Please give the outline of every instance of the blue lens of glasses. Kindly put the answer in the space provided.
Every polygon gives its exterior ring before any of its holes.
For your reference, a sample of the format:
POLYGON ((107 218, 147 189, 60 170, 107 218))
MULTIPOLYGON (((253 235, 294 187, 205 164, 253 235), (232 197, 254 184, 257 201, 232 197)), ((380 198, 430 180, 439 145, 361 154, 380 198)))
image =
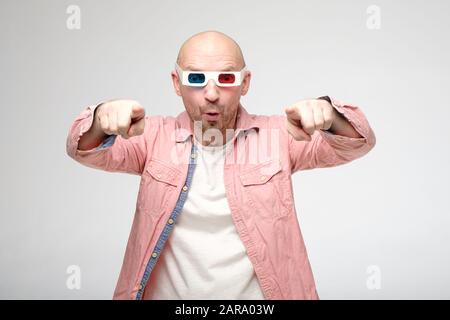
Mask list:
POLYGON ((205 80, 205 75, 201 73, 192 73, 188 75, 188 79, 189 83, 203 83, 205 80))

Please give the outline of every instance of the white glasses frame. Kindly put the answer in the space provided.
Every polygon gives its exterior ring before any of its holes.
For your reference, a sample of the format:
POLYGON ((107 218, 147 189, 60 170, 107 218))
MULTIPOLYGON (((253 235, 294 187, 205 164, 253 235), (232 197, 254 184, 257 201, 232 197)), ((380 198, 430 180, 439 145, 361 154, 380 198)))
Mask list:
POLYGON ((245 76, 245 71, 247 71, 247 67, 244 67, 242 70, 238 71, 196 71, 182 70, 180 66, 175 62, 175 68, 180 78, 183 85, 195 87, 203 87, 207 84, 210 79, 214 80, 217 86, 224 87, 240 86, 245 76), (201 73, 205 74, 205 81, 202 83, 189 83, 188 78, 191 73, 201 73), (229 74, 233 74, 235 77, 235 83, 230 84, 228 83, 219 83, 218 79, 219 75, 224 73, 229 74))

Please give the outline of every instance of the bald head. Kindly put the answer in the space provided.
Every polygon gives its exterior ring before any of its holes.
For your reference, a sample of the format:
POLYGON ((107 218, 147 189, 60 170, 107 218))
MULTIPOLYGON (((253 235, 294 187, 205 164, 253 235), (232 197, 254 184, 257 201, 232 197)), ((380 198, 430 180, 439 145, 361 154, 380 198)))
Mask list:
POLYGON ((223 33, 216 31, 205 31, 192 36, 184 42, 180 48, 177 59, 178 65, 183 69, 189 68, 193 70, 195 69, 208 71, 207 69, 214 71, 221 71, 217 68, 223 69, 233 67, 234 70, 241 70, 245 65, 244 58, 240 47, 232 38, 223 33))

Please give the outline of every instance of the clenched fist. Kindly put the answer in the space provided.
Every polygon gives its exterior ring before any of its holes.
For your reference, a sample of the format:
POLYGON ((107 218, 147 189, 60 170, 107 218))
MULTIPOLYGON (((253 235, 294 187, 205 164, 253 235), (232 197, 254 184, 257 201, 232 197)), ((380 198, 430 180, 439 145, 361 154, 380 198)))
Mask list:
POLYGON ((129 137, 140 135, 144 132, 145 124, 145 111, 138 101, 130 100, 114 100, 101 104, 96 111, 96 118, 103 132, 109 135, 119 135, 126 139, 131 138, 129 137))
POLYGON ((326 130, 330 129, 333 123, 338 116, 337 112, 334 108, 328 101, 319 99, 315 99, 311 100, 304 100, 284 109, 287 116, 287 129, 296 141, 311 141, 311 136, 315 130, 319 130, 321 129, 326 130))

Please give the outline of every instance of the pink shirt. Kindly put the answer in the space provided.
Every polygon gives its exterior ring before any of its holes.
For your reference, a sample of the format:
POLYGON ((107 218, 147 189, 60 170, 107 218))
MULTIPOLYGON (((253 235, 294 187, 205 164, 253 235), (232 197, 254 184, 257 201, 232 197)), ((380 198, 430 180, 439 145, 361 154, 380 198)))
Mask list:
MULTIPOLYGON (((332 104, 352 125, 363 138, 352 138, 336 135, 320 130, 313 133, 311 142, 295 141, 285 128, 286 117, 282 115, 266 116, 248 114, 240 103, 232 152, 227 153, 224 166, 224 179, 227 199, 236 229, 244 245, 266 299, 318 299, 314 278, 296 215, 291 177, 296 171, 323 167, 331 167, 349 162, 366 154, 376 144, 375 136, 364 115, 358 107, 332 99, 332 104)), ((121 271, 114 294, 113 299, 145 299, 145 288, 152 285, 149 278, 170 233, 176 226, 176 219, 181 211, 190 186, 195 165, 196 150, 192 144, 193 134, 187 112, 180 113, 177 117, 147 116, 145 130, 142 135, 126 139, 118 136, 111 146, 83 151, 77 149, 80 136, 91 128, 94 106, 88 106, 75 120, 70 129, 67 139, 67 152, 70 157, 87 166, 105 171, 130 173, 141 176, 135 215, 121 271)))

